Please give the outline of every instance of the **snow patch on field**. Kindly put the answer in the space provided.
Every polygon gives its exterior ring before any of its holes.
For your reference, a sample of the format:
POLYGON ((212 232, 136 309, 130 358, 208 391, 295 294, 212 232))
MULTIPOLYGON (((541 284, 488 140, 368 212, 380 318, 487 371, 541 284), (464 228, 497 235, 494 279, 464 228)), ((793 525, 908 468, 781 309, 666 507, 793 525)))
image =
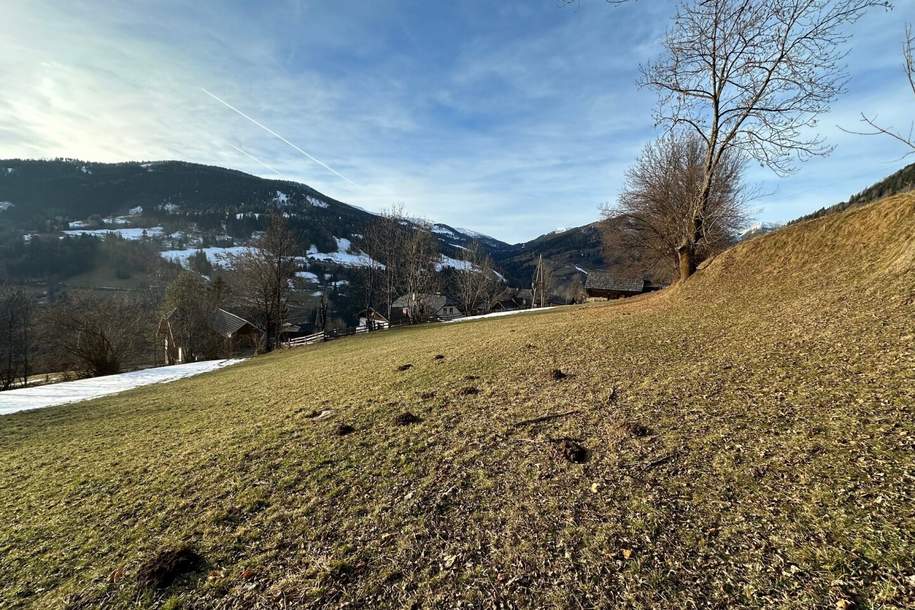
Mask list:
POLYGON ((312 245, 306 254, 307 259, 333 263, 347 267, 370 267, 374 264, 380 266, 367 254, 359 250, 353 249, 352 244, 348 238, 335 238, 337 245, 338 251, 331 253, 323 253, 319 251, 316 246, 312 245))
POLYGON ((454 232, 447 227, 443 225, 432 225, 431 232, 436 234, 443 235, 454 238, 458 237, 454 232))
POLYGON ((468 271, 473 270, 473 266, 471 262, 452 258, 445 255, 440 255, 440 259, 435 265, 437 271, 441 271, 445 268, 448 267, 463 271, 468 271))
POLYGON ((162 258, 186 267, 190 258, 195 255, 198 250, 203 251, 208 261, 212 264, 216 264, 228 266, 231 256, 244 254, 254 250, 246 246, 234 246, 232 247, 220 247, 192 248, 176 250, 167 250, 160 253, 162 258))
POLYGON ((0 415, 7 415, 15 412, 83 401, 118 393, 138 387, 152 384, 168 382, 197 375, 241 362, 241 358, 198 362, 154 368, 94 378, 0 392, 0 415))
POLYGON ((442 323, 453 323, 477 320, 481 319, 508 316, 512 315, 544 311, 556 308, 556 306, 551 306, 549 307, 545 307, 533 309, 525 309, 505 311, 490 313, 481 315, 464 317, 445 321, 442 323))
MULTIPOLYGON (((65 235, 78 236, 86 235, 101 238, 111 234, 117 235, 123 239, 132 240, 139 240, 145 237, 155 238, 163 235, 163 227, 140 228, 102 229, 87 230, 89 229, 69 230, 62 231, 65 235)), ((75 223, 70 223, 71 226, 75 223)))
POLYGON ((315 273, 307 271, 299 271, 295 273, 295 276, 307 281, 318 283, 319 279, 315 273))

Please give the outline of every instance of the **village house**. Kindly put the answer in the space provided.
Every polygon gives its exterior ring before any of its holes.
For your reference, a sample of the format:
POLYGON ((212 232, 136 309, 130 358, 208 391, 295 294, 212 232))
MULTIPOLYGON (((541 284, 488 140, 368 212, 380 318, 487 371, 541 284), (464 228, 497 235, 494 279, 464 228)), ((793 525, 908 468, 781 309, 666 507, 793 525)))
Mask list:
POLYGON ((411 293, 400 297, 393 302, 391 308, 392 317, 393 321, 414 322, 432 320, 449 320, 462 317, 463 313, 453 301, 444 295, 440 294, 423 294, 411 293))
POLYGON ((494 297, 491 307, 491 311, 504 311, 530 308, 532 306, 533 294, 532 290, 527 288, 513 288, 507 287, 494 297))

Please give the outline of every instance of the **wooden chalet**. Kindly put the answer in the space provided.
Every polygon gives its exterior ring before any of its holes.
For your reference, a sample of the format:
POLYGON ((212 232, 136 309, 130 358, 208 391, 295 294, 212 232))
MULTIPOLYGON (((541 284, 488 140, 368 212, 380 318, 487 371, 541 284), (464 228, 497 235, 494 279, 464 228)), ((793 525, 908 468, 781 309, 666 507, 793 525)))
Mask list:
POLYGON ((495 297, 490 308, 491 311, 504 311, 531 308, 533 299, 533 290, 525 288, 505 288, 499 293, 495 297))
POLYGON ((392 303, 392 315, 393 321, 414 321, 437 320, 448 320, 462 317, 463 314, 455 303, 446 296, 439 294, 423 294, 411 293, 400 297, 392 303))

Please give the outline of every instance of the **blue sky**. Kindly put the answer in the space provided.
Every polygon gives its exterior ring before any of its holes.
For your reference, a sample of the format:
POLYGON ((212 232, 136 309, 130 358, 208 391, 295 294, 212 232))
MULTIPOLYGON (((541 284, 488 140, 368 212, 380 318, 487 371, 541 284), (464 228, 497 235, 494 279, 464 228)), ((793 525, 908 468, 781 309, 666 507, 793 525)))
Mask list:
MULTIPOLYGON (((411 214, 484 232, 508 241, 523 241, 554 229, 584 224, 598 218, 601 204, 616 200, 627 168, 645 143, 657 135, 652 119, 653 92, 637 88, 638 65, 655 58, 675 5, 653 0, 613 8, 601 0, 581 0, 577 6, 564 8, 558 0, 401 1, 363 0, 248 2, 183 1, 5 0, 0 27, 0 157, 75 157, 95 161, 178 159, 231 167, 262 176, 300 180, 333 197, 376 211, 401 201, 411 214), (206 95, 204 88, 278 133, 340 174, 334 174, 206 95)), ((904 165, 903 149, 888 140, 845 134, 836 125, 855 128, 860 110, 876 113, 884 122, 906 128, 915 116, 915 102, 903 78, 900 50, 906 22, 915 22, 915 1, 900 0, 892 13, 874 12, 856 25, 848 59, 849 91, 818 124, 836 150, 830 158, 813 160, 785 179, 751 166, 748 179, 767 195, 752 204, 758 221, 782 221, 843 199, 904 165)))

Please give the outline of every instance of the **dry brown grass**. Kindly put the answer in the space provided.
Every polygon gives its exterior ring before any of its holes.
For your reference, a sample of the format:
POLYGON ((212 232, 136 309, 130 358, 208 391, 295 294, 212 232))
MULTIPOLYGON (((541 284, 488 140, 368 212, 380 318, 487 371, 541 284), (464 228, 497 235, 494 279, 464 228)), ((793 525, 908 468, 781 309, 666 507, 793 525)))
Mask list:
POLYGON ((259 358, 234 369, 82 404, 4 417, 0 424, 0 606, 12 608, 178 606, 190 608, 474 607, 647 608, 714 607, 907 607, 915 603, 915 351, 915 197, 895 198, 757 238, 724 253, 684 287, 632 301, 460 324, 391 331, 259 358), (163 591, 140 587, 141 569, 166 549, 192 548, 201 554, 209 572, 185 575, 163 591), (408 412, 421 421, 398 426, 397 416, 408 412), (342 437, 335 432, 342 423, 354 429, 342 437))

